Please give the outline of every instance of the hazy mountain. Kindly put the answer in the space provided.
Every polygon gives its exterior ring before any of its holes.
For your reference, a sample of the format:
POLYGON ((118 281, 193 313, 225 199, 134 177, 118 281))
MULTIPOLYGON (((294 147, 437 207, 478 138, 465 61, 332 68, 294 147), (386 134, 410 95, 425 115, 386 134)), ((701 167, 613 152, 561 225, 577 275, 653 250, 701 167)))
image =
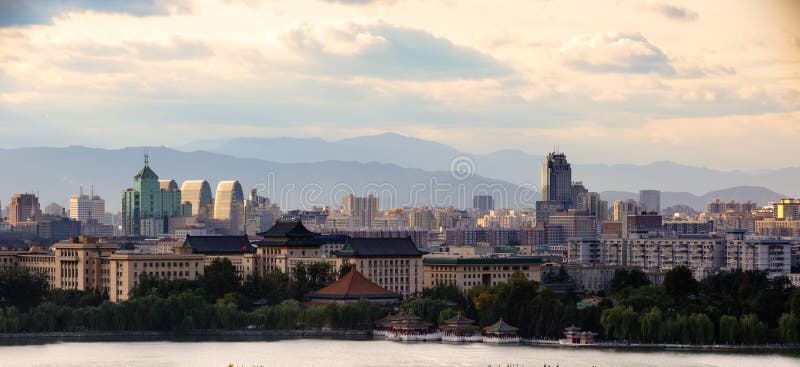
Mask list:
MULTIPOLYGON (((762 187, 744 186, 739 186, 726 189, 712 191, 702 195, 696 195, 686 192, 661 192, 661 207, 664 208, 675 205, 681 204, 690 206, 697 210, 705 210, 708 202, 717 199, 724 201, 734 200, 741 202, 749 200, 756 202, 760 207, 770 202, 787 196, 762 187)), ((638 199, 638 193, 615 191, 606 191, 601 193, 601 197, 609 202, 609 206, 616 200, 638 199)))
POLYGON ((29 148, 1 150, 0 171, 8 173, 0 181, 0 194, 3 204, 16 192, 39 192, 42 206, 53 201, 65 206, 69 195, 78 193, 81 184, 88 193, 90 185, 94 185, 94 191, 105 199, 108 210, 119 210, 122 190, 132 185, 133 177, 143 166, 143 155, 146 150, 150 155, 151 168, 163 179, 174 179, 180 184, 187 179, 207 179, 215 190, 218 181, 234 179, 239 180, 247 192, 254 186, 285 208, 309 208, 313 205, 337 205, 345 193, 374 193, 381 198, 381 207, 426 205, 469 207, 474 193, 490 189, 496 192, 497 206, 522 207, 533 207, 536 197, 530 197, 530 192, 507 182, 479 176, 466 177, 462 180, 456 179, 448 172, 434 172, 402 167, 393 164, 328 161, 309 163, 278 163, 266 160, 235 157, 202 151, 183 152, 163 147, 141 147, 112 150, 81 147, 62 148, 29 148))
MULTIPOLYGON (((197 142, 181 148, 185 150, 204 150, 246 158, 257 158, 286 163, 305 163, 331 160, 390 163, 409 168, 416 168, 433 171, 447 171, 454 158, 464 156, 471 158, 476 174, 518 184, 527 183, 540 186, 540 169, 544 155, 533 155, 517 150, 503 150, 487 154, 469 154, 443 144, 395 134, 380 134, 336 141, 327 141, 316 138, 303 139, 287 138, 245 138, 197 142)), ((620 191, 636 192, 644 188, 659 189, 666 192, 688 192, 697 195, 724 187, 740 186, 761 186, 795 197, 800 196, 800 166, 775 170, 739 171, 724 171, 701 167, 694 167, 666 161, 642 165, 626 164, 583 164, 572 160, 573 180, 583 182, 592 191, 620 191)))

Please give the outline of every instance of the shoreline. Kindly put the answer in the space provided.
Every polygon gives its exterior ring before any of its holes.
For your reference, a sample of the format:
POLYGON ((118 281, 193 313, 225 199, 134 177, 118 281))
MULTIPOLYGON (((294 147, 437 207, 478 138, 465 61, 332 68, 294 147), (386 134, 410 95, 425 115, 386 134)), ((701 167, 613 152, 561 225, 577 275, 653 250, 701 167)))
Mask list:
POLYGON ((181 332, 139 331, 89 332, 42 332, 20 333, 0 333, 0 346, 6 345, 57 342, 62 341, 66 342, 75 341, 81 342, 106 341, 201 341, 205 340, 228 341, 270 341, 300 339, 338 339, 359 341, 360 340, 372 340, 372 332, 365 330, 224 330, 212 329, 181 332))
MULTIPOLYGON (((165 341, 186 342, 209 341, 272 341, 306 339, 329 339, 359 341, 384 340, 384 338, 373 336, 372 330, 218 330, 214 329, 182 332, 138 331, 101 332, 45 332, 23 333, 0 333, 0 346, 35 344, 44 344, 56 342, 140 341, 165 341)), ((800 345, 781 345, 777 344, 757 345, 705 345, 614 343, 600 343, 589 345, 563 345, 553 341, 530 340, 523 339, 518 345, 522 346, 582 350, 659 351, 708 352, 714 353, 735 352, 758 354, 763 353, 800 353, 800 345)), ((435 342, 417 342, 421 343, 437 343, 435 342)))
POLYGON ((676 344, 658 344, 622 343, 604 342, 587 345, 579 345, 559 344, 558 342, 529 340, 523 340, 520 344, 532 346, 565 349, 584 349, 627 350, 681 351, 692 352, 741 352, 750 353, 773 352, 780 352, 795 353, 800 352, 800 345, 784 345, 776 344, 754 345, 698 345, 676 344))

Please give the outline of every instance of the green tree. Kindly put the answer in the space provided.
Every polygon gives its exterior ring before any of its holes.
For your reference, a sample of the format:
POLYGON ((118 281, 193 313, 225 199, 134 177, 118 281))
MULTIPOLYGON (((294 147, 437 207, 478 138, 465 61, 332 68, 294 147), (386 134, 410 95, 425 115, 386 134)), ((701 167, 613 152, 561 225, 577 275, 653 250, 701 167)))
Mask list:
POLYGON ((714 324, 706 314, 700 313, 696 313, 689 316, 690 330, 695 344, 702 345, 711 343, 714 339, 714 331, 715 327, 714 324))
POLYGON ((241 289, 241 280, 234 266, 230 260, 226 258, 215 258, 210 265, 206 266, 202 278, 202 284, 209 301, 214 302, 228 293, 237 292, 241 289))
POLYGON ((785 313, 779 318, 778 325, 778 333, 780 337, 781 341, 785 343, 794 344, 800 343, 800 317, 792 313, 785 313))
POLYGON ((719 324, 719 339, 723 342, 727 344, 736 344, 739 340, 739 322, 736 317, 728 315, 724 315, 720 317, 719 324))
POLYGON ((624 269, 616 269, 612 281, 612 286, 615 291, 619 291, 628 288, 636 288, 650 285, 651 283, 646 274, 640 268, 634 268, 630 270, 624 269))
POLYGON ((676 266, 670 270, 665 274, 663 286, 668 294, 678 303, 686 299, 688 295, 696 293, 698 289, 699 285, 693 276, 691 270, 684 266, 676 266))
POLYGON ((759 320, 757 315, 753 314, 746 314, 740 319, 741 333, 743 342, 747 344, 760 344, 766 341, 767 332, 768 330, 765 324, 759 320))
POLYGON ((641 316, 640 325, 641 323, 641 334, 643 339, 650 342, 659 342, 664 340, 664 322, 662 312, 658 307, 653 307, 641 316))
POLYGON ((31 271, 26 268, 17 267, 0 269, 0 307, 14 307, 24 311, 28 310, 37 305, 44 299, 48 286, 47 279, 40 273, 31 271))

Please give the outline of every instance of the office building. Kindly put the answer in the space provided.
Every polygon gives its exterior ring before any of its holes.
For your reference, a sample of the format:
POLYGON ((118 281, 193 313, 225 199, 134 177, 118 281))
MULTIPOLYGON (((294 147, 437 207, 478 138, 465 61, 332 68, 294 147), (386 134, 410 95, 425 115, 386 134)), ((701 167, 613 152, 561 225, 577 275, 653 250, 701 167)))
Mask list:
POLYGON ((184 215, 185 209, 180 198, 181 193, 174 181, 168 180, 162 184, 157 175, 149 166, 149 159, 145 154, 145 165, 134 177, 134 186, 122 192, 122 225, 124 234, 137 236, 141 235, 156 236, 163 233, 168 227, 168 221, 170 217, 179 217, 184 215))
POLYGON ((191 204, 191 216, 204 219, 212 218, 214 213, 213 209, 214 205, 211 188, 209 184, 206 180, 188 180, 183 182, 181 187, 182 195, 182 200, 191 204))
POLYGON ((64 217, 66 213, 64 207, 56 203, 52 203, 44 207, 43 213, 44 215, 49 216, 57 216, 64 217))
POLYGON ((237 235, 244 232, 245 219, 244 210, 244 196, 242 188, 238 181, 221 181, 218 184, 215 196, 213 219, 227 222, 227 234, 233 235, 237 235))
POLYGON ((8 222, 13 226, 23 223, 30 220, 33 220, 42 214, 37 196, 33 194, 26 194, 14 194, 9 204, 9 211, 8 222))
POLYGON ((357 270, 373 282, 388 290, 408 297, 421 296, 424 285, 422 257, 426 252, 420 251, 410 238, 350 238, 337 254, 341 264, 348 263, 353 264, 357 270))
POLYGON ((541 183, 542 201, 546 201, 563 203, 567 208, 571 208, 572 192, 572 176, 571 167, 566 158, 566 154, 553 152, 548 154, 546 161, 542 164, 541 179, 541 183))
POLYGON ((473 198, 473 208, 481 211, 482 212, 486 212, 490 211, 494 209, 494 198, 489 195, 475 195, 473 198))
POLYGON ((639 203, 641 207, 641 211, 647 212, 651 212, 660 213, 661 209, 661 194, 659 190, 640 190, 639 195, 639 203))
POLYGON ((93 220, 98 223, 103 223, 105 216, 105 201, 99 196, 91 194, 92 195, 86 195, 82 194, 70 196, 69 202, 70 218, 83 223, 93 220))
POLYGON ((424 256, 422 260, 424 271, 424 287, 432 288, 438 285, 453 285, 466 294, 473 286, 482 285, 489 287, 507 282, 515 272, 519 271, 529 280, 541 282, 540 269, 544 261, 541 257, 517 256, 502 257, 486 256, 458 256, 433 254, 424 256))

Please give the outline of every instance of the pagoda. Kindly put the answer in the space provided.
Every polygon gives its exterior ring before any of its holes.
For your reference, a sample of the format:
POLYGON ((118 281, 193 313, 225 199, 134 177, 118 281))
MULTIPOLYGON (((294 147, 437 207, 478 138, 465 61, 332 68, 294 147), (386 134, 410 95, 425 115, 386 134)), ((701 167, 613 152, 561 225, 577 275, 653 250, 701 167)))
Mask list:
POLYGON ((441 340, 442 333, 434 330, 430 322, 423 321, 420 317, 416 315, 409 309, 404 313, 402 312, 387 323, 389 329, 386 333, 387 339, 397 341, 434 341, 441 340))
POLYGON ((518 328, 510 325, 505 322, 501 318, 498 322, 490 326, 484 328, 485 335, 483 341, 487 343, 504 344, 510 344, 519 343, 520 339, 517 333, 518 328))
POLYGON ((573 325, 574 326, 567 327, 564 331, 564 338, 559 340, 559 344, 571 346, 590 345, 594 344, 594 339, 597 334, 589 331, 582 331, 582 329, 573 325))
POLYGON ((463 316, 460 311, 455 317, 445 320, 439 329, 443 333, 442 337, 442 341, 449 342, 479 342, 483 341, 483 337, 480 332, 480 328, 476 326, 474 321, 463 316))
POLYGON ((375 304, 387 304, 398 303, 403 299, 401 295, 387 290, 381 287, 367 278, 354 268, 352 270, 331 284, 318 290, 308 294, 311 304, 344 303, 354 303, 363 299, 375 304))

